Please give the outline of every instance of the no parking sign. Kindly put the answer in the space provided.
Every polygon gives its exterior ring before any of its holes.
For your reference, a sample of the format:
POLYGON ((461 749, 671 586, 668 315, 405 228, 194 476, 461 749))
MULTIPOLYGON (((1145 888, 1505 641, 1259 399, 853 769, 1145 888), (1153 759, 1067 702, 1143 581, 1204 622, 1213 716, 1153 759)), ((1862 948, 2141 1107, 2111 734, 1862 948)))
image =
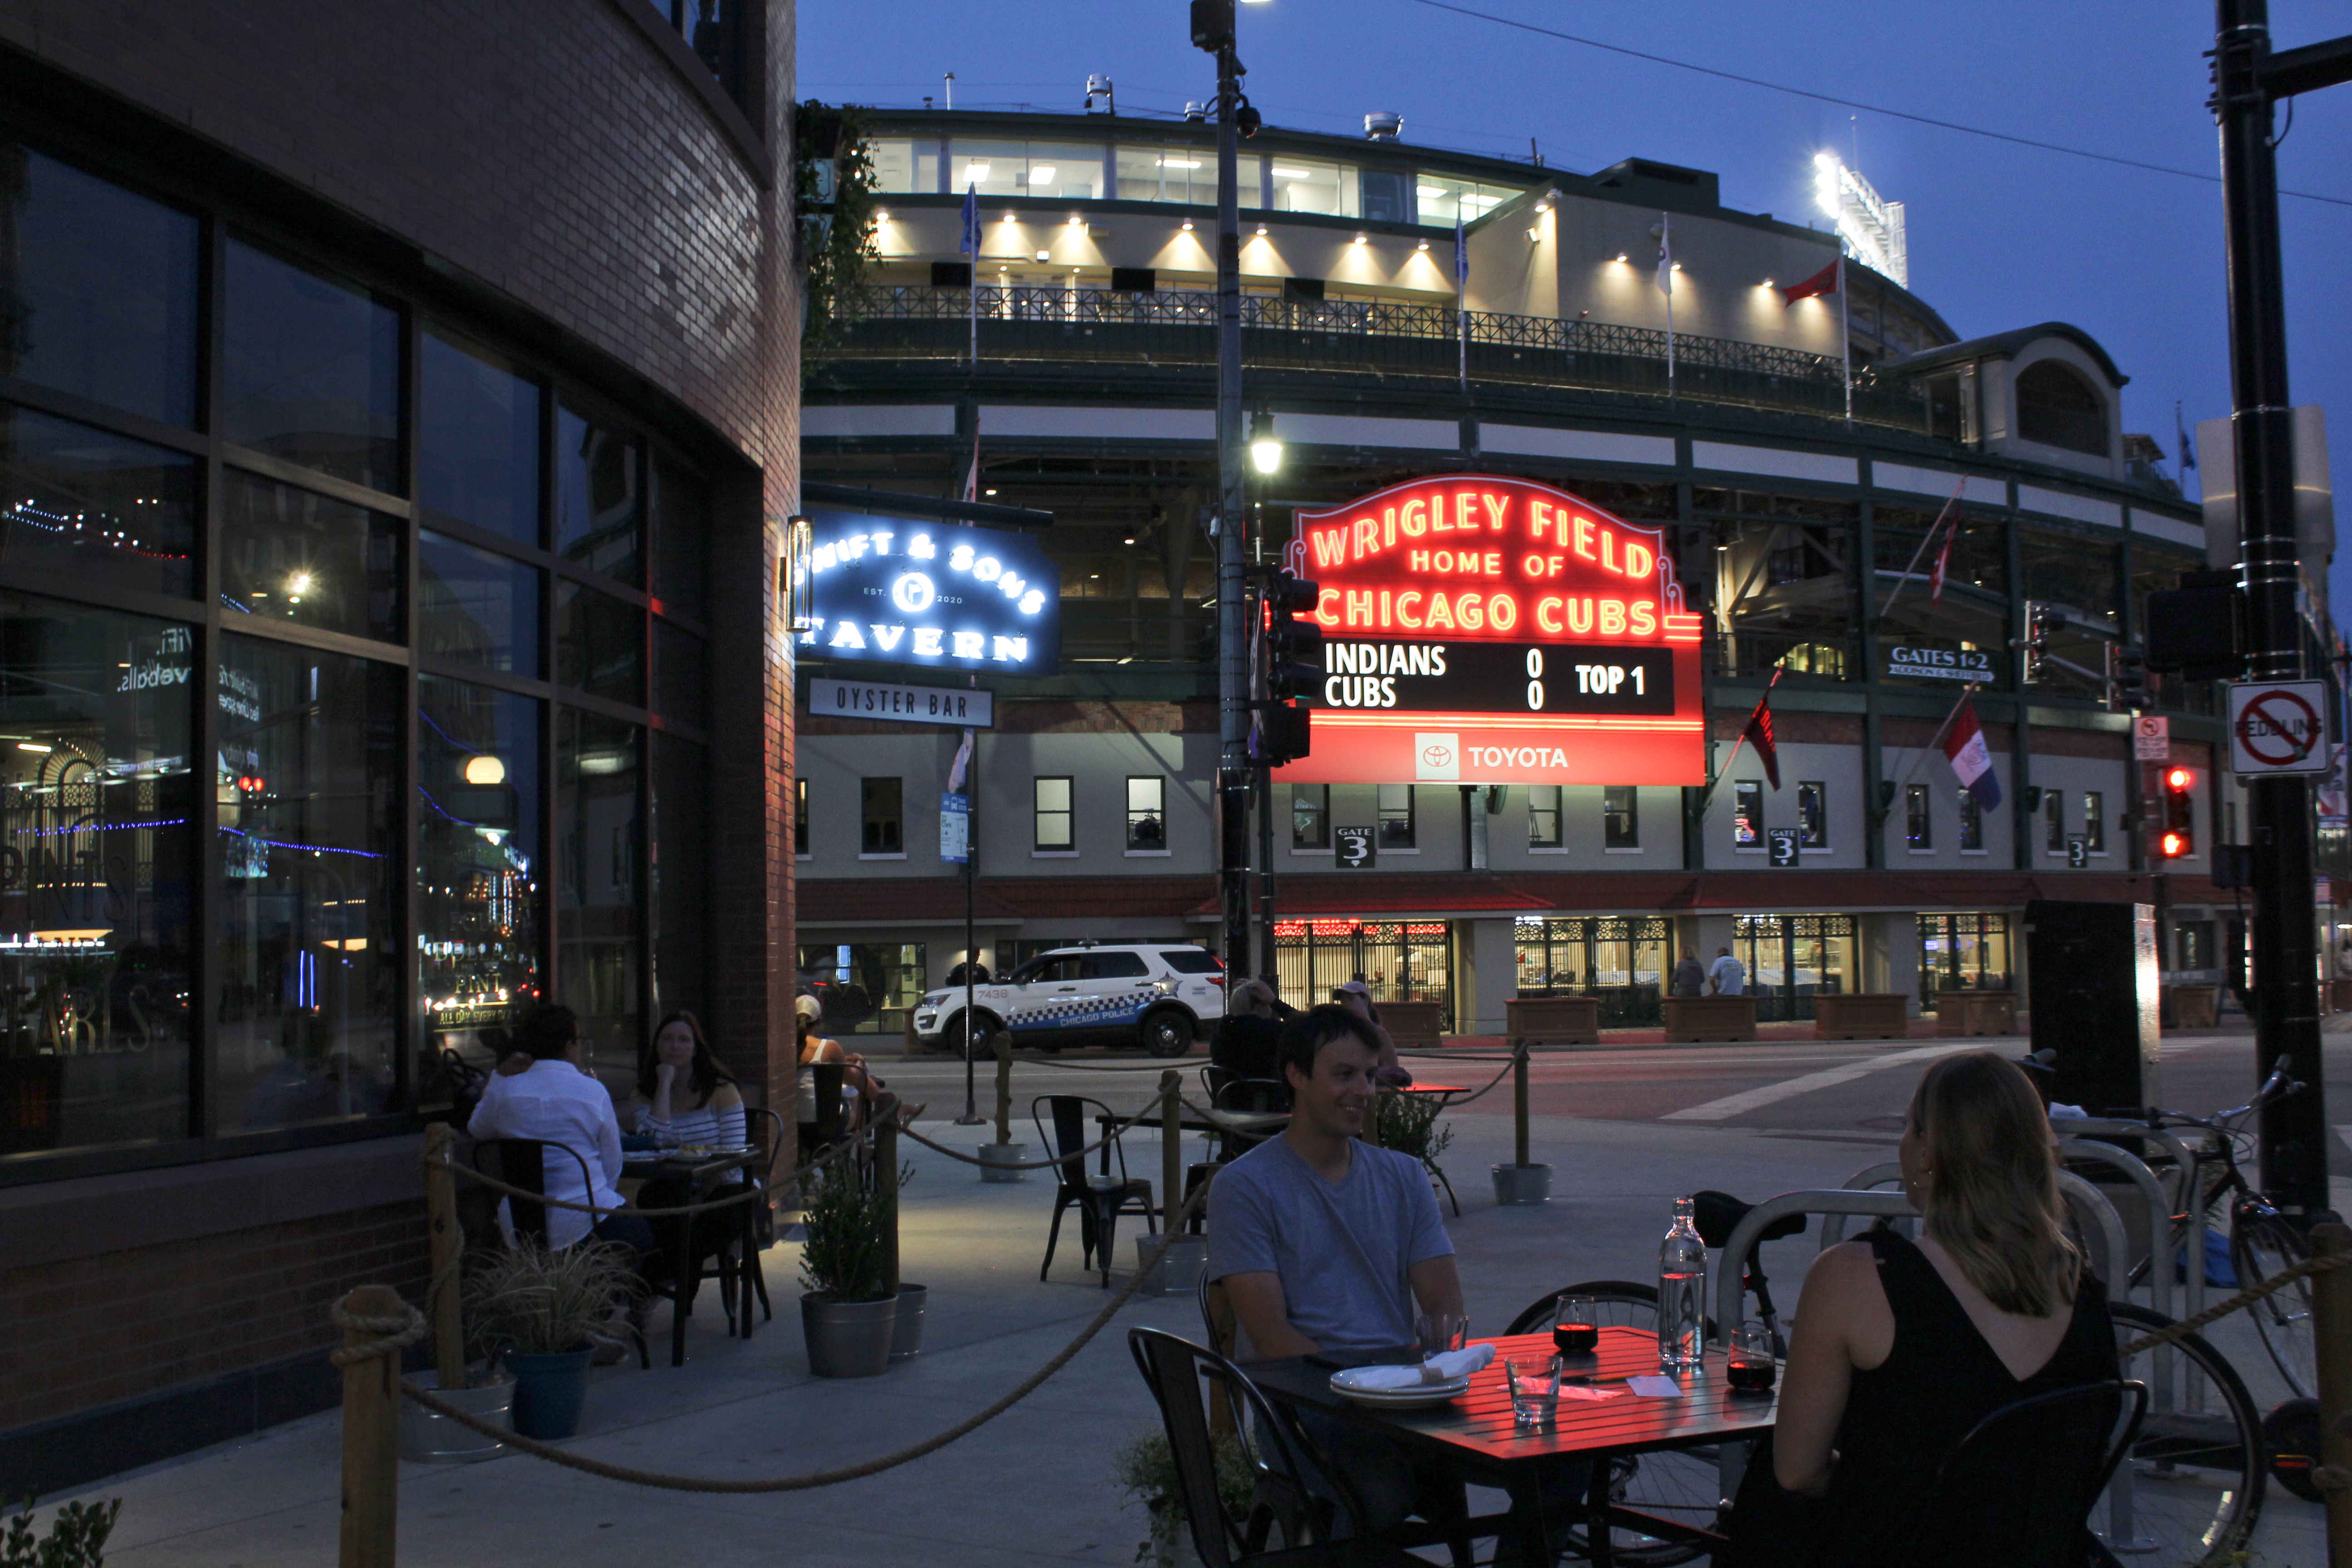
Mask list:
POLYGON ((2325 716, 2327 700, 2326 682, 2315 680, 2231 683, 2229 689, 2231 771, 2241 776, 2324 774, 2331 769, 2325 716))

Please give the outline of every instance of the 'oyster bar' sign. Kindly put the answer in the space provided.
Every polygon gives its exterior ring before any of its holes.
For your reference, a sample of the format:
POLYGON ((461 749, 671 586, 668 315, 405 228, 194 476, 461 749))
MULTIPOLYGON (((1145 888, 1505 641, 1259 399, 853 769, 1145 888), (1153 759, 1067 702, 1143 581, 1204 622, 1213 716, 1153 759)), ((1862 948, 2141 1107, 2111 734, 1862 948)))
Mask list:
POLYGON ((1893 678, 1957 680, 1972 683, 1990 683, 1994 678, 1990 652, 1981 649, 1951 649, 1896 646, 1887 649, 1888 666, 1885 674, 1893 678))
POLYGON ((1328 511, 1299 512, 1286 564, 1320 587, 1316 618, 1324 629, 1324 679, 1314 690, 1312 753, 1276 774, 1290 782, 1636 784, 1697 784, 1705 782, 1699 616, 1686 609, 1659 529, 1625 522, 1570 494, 1521 479, 1472 475, 1403 482, 1328 511))

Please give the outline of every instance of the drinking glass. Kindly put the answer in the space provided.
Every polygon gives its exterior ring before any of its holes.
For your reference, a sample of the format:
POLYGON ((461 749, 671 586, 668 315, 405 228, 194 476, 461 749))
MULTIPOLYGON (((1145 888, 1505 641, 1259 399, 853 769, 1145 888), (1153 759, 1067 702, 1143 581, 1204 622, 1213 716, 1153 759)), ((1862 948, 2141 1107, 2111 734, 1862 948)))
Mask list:
POLYGON ((1414 1320, 1415 1335, 1422 1356, 1423 1379, 1427 1382, 1443 1381, 1443 1377, 1431 1364, 1432 1358, 1444 1352, 1463 1348, 1466 1344, 1467 1318, 1454 1312, 1419 1313, 1414 1320))
POLYGON ((1776 1380, 1777 1367, 1772 1333, 1760 1321, 1749 1320, 1743 1322, 1733 1335, 1727 1360, 1727 1380, 1735 1392, 1756 1394, 1770 1393, 1776 1380))
POLYGON ((1598 1321, 1593 1298, 1582 1295, 1562 1296, 1558 1301, 1552 1333, 1557 1350, 1564 1355, 1589 1355, 1596 1352, 1598 1341, 1598 1321))
POLYGON ((1522 1427, 1550 1425, 1556 1417, 1563 1359, 1557 1354, 1540 1359, 1517 1357, 1507 1358, 1505 1364, 1515 1423, 1522 1427))

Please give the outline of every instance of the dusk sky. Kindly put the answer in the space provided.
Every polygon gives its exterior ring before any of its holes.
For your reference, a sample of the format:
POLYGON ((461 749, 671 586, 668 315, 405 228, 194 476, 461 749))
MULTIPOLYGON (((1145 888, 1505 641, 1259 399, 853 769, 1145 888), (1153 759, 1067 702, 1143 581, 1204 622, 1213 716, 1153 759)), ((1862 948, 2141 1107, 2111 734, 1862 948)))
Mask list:
MULTIPOLYGON (((2157 436, 2172 454, 2175 403, 2187 425, 2230 412, 2220 185, 2035 149, 1806 100, 1476 20, 1413 0, 1272 0, 1240 8, 1247 91, 1270 125, 1359 135, 1366 110, 1401 112, 1408 142, 1527 158, 1530 136, 1550 166, 1585 173, 1633 155, 1717 171, 1727 206, 1805 221, 1813 153, 1832 148, 1906 211, 1912 289, 1965 338, 2052 320, 2074 323, 2103 342, 2126 374, 2125 429, 2157 436)), ((2217 172, 2218 137, 2206 106, 2212 7, 2176 0, 1981 0, 1966 6, 1835 3, 1769 7, 1713 0, 1638 8, 1506 0, 1460 0, 1469 8, 1802 89, 2206 175, 2217 172)), ((1210 58, 1190 47, 1184 0, 1032 0, 1015 8, 911 0, 803 5, 799 16, 801 97, 916 107, 953 70, 957 105, 1077 110, 1089 72, 1111 76, 1122 114, 1171 113, 1214 92, 1210 58)), ((2282 198, 2294 401, 2326 406, 2337 491, 2352 481, 2352 85, 2302 99, 2279 152, 2282 186, 2335 199, 2282 198)), ((2273 0, 2273 40, 2284 48, 2352 30, 2352 5, 2273 0)), ((2339 506, 2348 537, 2336 562, 2334 595, 2352 606, 2352 510, 2339 506)))

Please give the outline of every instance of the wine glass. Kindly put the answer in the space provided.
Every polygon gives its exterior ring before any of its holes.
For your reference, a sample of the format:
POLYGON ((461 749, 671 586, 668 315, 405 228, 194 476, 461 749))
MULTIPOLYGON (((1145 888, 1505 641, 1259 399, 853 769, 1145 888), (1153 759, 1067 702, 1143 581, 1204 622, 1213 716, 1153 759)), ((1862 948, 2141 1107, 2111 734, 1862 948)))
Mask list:
POLYGON ((1727 1379, 1732 1389, 1739 1393, 1768 1394, 1773 1388, 1778 1372, 1772 1333, 1759 1320, 1744 1321, 1733 1336, 1727 1359, 1727 1379))
POLYGON ((1565 1295, 1558 1300, 1552 1333, 1556 1349, 1564 1355, 1589 1355, 1596 1352, 1598 1342, 1598 1324, 1593 1298, 1584 1295, 1565 1295))

